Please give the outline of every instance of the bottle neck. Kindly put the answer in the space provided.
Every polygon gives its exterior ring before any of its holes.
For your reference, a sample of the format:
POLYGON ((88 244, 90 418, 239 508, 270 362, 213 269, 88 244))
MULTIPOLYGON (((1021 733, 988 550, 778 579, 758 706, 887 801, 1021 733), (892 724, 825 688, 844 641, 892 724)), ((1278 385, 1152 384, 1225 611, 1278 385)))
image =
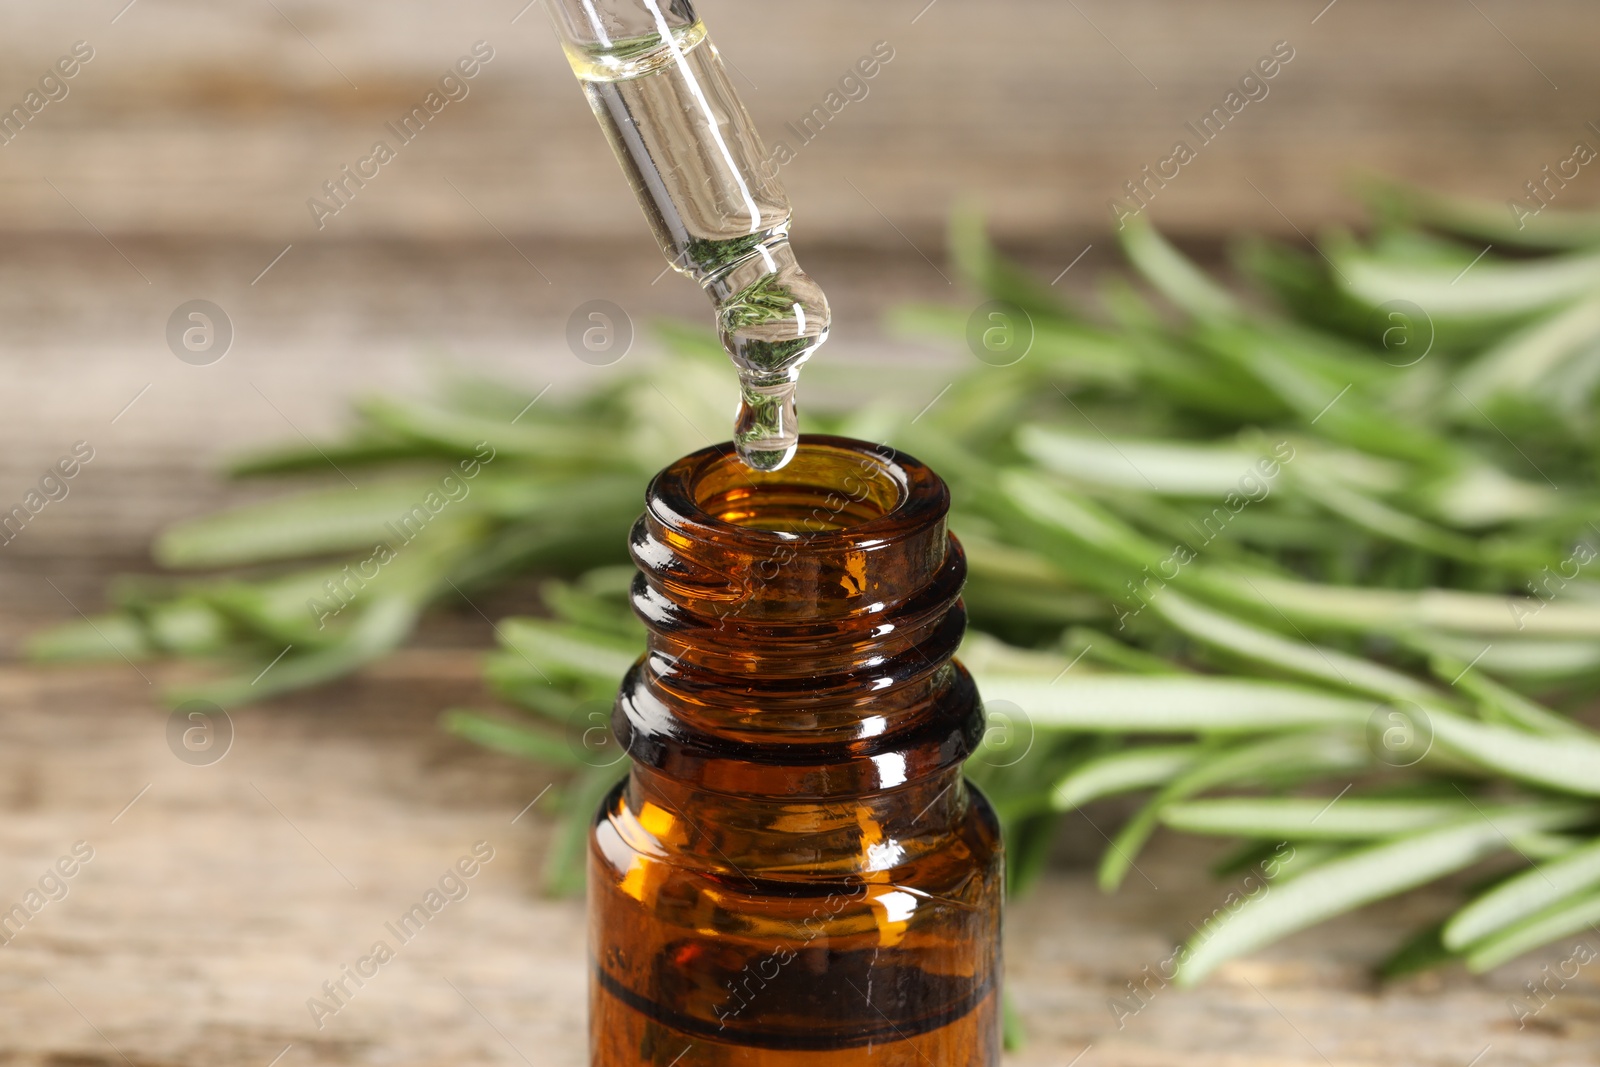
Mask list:
POLYGON ((724 445, 701 451, 672 465, 654 480, 630 543, 640 571, 633 588, 634 608, 649 628, 648 651, 628 674, 617 702, 615 732, 637 765, 632 799, 643 804, 649 791, 676 809, 704 794, 741 798, 751 819, 773 825, 827 825, 844 800, 857 807, 868 797, 876 819, 894 820, 907 809, 923 809, 929 819, 965 802, 965 790, 952 787, 982 731, 981 713, 972 679, 952 659, 964 631, 964 555, 947 531, 948 491, 932 472, 909 456, 847 439, 807 435, 791 464, 776 472, 751 471, 724 445))

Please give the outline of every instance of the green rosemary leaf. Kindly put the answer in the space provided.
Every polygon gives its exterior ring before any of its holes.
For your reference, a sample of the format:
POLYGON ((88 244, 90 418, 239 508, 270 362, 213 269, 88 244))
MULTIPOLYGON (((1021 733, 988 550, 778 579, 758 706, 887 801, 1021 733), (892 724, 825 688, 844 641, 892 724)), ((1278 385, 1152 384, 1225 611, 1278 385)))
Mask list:
MULTIPOLYGON (((1382 699, 1414 700, 1436 698, 1433 690, 1402 673, 1334 649, 1316 646, 1304 640, 1293 641, 1196 603, 1169 588, 1152 597, 1150 606, 1169 622, 1195 640, 1254 663, 1337 688, 1363 692, 1382 699)), ((1241 580, 1247 587, 1251 580, 1246 578, 1241 580)))
MULTIPOLYGON (((1572 679, 1582 682, 1595 677, 1600 670, 1600 641, 1566 640, 1542 638, 1524 639, 1500 636, 1491 641, 1478 636, 1414 634, 1407 642, 1431 657, 1435 677, 1447 682, 1461 676, 1470 663, 1475 669, 1470 676, 1481 677, 1491 674, 1531 687, 1543 688, 1553 681, 1572 679)), ((1476 696, 1481 708, 1495 705, 1492 713, 1486 711, 1486 717, 1503 721, 1522 721, 1523 715, 1509 710, 1502 702, 1476 696)), ((1547 732, 1526 724, 1534 732, 1547 732)))
POLYGON ((346 441, 320 444, 296 444, 248 452, 228 462, 224 469, 230 477, 243 478, 288 474, 323 474, 335 478, 341 470, 377 467, 400 462, 450 459, 454 454, 431 445, 371 428, 364 428, 346 441))
POLYGON ((579 582, 550 581, 541 585, 541 600, 561 620, 607 635, 627 639, 633 648, 641 648, 645 635, 644 626, 631 610, 628 595, 636 570, 631 567, 600 567, 585 574, 579 582))
POLYGON ((1550 908, 1567 898, 1600 888, 1600 841, 1595 841, 1556 860, 1539 865, 1501 884, 1460 909, 1448 922, 1442 932, 1443 943, 1454 950, 1462 950, 1550 908))
POLYGON ((1301 733, 1238 745, 1195 760, 1192 766, 1175 777, 1126 824, 1105 853, 1099 871, 1099 885, 1108 892, 1118 886, 1134 864, 1134 858, 1159 825, 1163 811, 1171 804, 1222 785, 1294 784, 1303 780, 1339 773, 1355 774, 1369 765, 1369 755, 1346 737, 1335 734, 1301 733))
POLYGON ((151 658, 158 651, 146 629, 138 620, 126 613, 113 613, 63 624, 31 636, 26 643, 26 653, 34 662, 61 663, 110 660, 122 657, 137 661, 151 658))
POLYGON ((1209 870, 1214 879, 1225 879, 1266 865, 1287 843, 1279 841, 1244 840, 1232 851, 1210 865, 1209 870))
POLYGON ((1002 1038, 1004 1050, 1009 1053, 1021 1052, 1027 1045, 1027 1029, 1024 1019, 1014 1004, 1013 995, 1008 988, 1002 995, 1002 1038))
POLYGON ((1593 928, 1600 920, 1600 894, 1591 890, 1565 899, 1519 924, 1472 946, 1467 952, 1467 968, 1474 973, 1482 973, 1525 953, 1580 931, 1593 928))
POLYGON ((1332 841, 1300 841, 1287 845, 1288 851, 1286 855, 1280 851, 1286 843, 1279 841, 1279 851, 1274 853, 1274 861, 1267 873, 1273 884, 1282 884, 1337 858, 1348 854, 1353 850, 1347 843, 1332 841))
MULTIPOLYGON (((1545 708, 1534 701, 1495 681, 1480 671, 1469 669, 1469 663, 1451 657, 1435 655, 1430 664, 1436 677, 1462 690, 1478 703, 1480 714, 1485 720, 1516 728, 1531 733, 1555 737, 1592 737, 1582 726, 1545 708)), ((1483 657, 1479 659, 1475 666, 1484 666, 1483 657)), ((1493 664, 1484 669, 1495 669, 1493 664)))
POLYGON ((1421 930, 1401 944, 1379 967, 1379 974, 1386 979, 1393 980, 1442 966, 1456 959, 1456 954, 1444 945, 1440 937, 1442 924, 1434 924, 1421 930))
POLYGON ((498 635, 505 652, 499 654, 509 661, 521 660, 554 677, 579 680, 592 679, 614 687, 638 658, 641 650, 638 642, 628 638, 569 625, 531 618, 509 618, 498 624, 498 635))
POLYGON ((1137 574, 1142 568, 1158 568, 1167 557, 1168 551, 1142 537, 1104 508, 1084 496, 1033 472, 1011 469, 999 474, 999 487, 1012 507, 1070 541, 1078 548, 1137 574))
POLYGON ((1377 345, 1382 344, 1385 332, 1392 324, 1387 318, 1375 316, 1371 307, 1345 293, 1333 277, 1327 262, 1318 254, 1274 240, 1247 235, 1232 242, 1229 250, 1232 264, 1241 275, 1269 294, 1301 324, 1377 345))
POLYGON ((1375 710, 1371 701, 1330 694, 1302 687, 1253 679, 1204 676, 1168 676, 1080 675, 1075 669, 1054 682, 1039 678, 976 673, 977 684, 987 700, 1007 700, 1020 706, 1039 729, 1139 734, 1206 733, 1225 734, 1283 732, 1333 726, 1359 732, 1375 710))
POLYGON ((1119 641, 1103 631, 1084 626, 1075 626, 1068 629, 1060 638, 1061 655, 1069 660, 1078 660, 1081 654, 1082 662, 1092 666, 1104 666, 1123 673, 1157 675, 1191 675, 1190 671, 1181 663, 1119 641))
POLYGON ((1201 800, 1168 805, 1160 813, 1161 822, 1174 829, 1199 834, 1290 840, 1359 840, 1391 837, 1471 817, 1475 808, 1465 800, 1453 801, 1298 798, 1234 798, 1201 800))
POLYGON ((1592 837, 1571 833, 1553 833, 1539 832, 1522 835, 1513 839, 1512 843, 1517 852, 1532 863, 1563 858, 1578 849, 1586 847, 1593 841, 1592 837))
POLYGON ((487 680, 498 695, 551 724, 583 730, 603 724, 596 719, 602 708, 609 710, 614 694, 614 685, 609 692, 600 685, 557 685, 539 674, 527 663, 514 656, 491 657, 486 664, 485 672, 487 680))
POLYGON ((1057 784, 1051 795, 1051 805, 1058 810, 1069 811, 1101 798, 1161 785, 1192 765, 1204 749, 1198 745, 1138 747, 1093 760, 1077 768, 1057 784))
POLYGON ((1577 637, 1600 638, 1600 604, 1574 598, 1546 601, 1530 596, 1493 595, 1436 588, 1401 590, 1316 584, 1263 574, 1233 574, 1216 567, 1212 591, 1265 612, 1279 612, 1301 624, 1400 634, 1421 629, 1463 634, 1572 638, 1577 637))
MULTIPOLYGON (((223 580, 197 590, 197 596, 203 598, 216 627, 212 646, 220 651, 229 629, 256 642, 281 646, 292 643, 303 650, 337 644, 353 615, 340 610, 337 618, 330 615, 343 604, 353 606, 371 601, 366 590, 352 594, 348 589, 341 594, 346 600, 330 594, 326 585, 306 583, 301 597, 285 597, 274 583, 252 583, 223 580)), ((174 645, 161 621, 169 614, 163 607, 151 611, 146 621, 153 635, 167 653, 193 655, 200 650, 194 647, 184 648, 174 645)), ((344 577, 332 569, 313 572, 310 578, 323 578, 330 583, 344 577)))
POLYGON ((1333 254, 1348 292, 1376 307, 1390 301, 1403 300, 1416 304, 1437 320, 1449 317, 1466 322, 1514 318, 1548 310, 1587 295, 1600 287, 1600 254, 1590 253, 1514 263, 1488 256, 1463 277, 1455 264, 1430 267, 1388 262, 1371 253, 1354 249, 1333 254))
POLYGON ((1474 462, 1449 472, 1432 483, 1412 490, 1419 504, 1436 518, 1451 527, 1472 531, 1512 522, 1522 522, 1560 515, 1563 503, 1556 489, 1516 478, 1490 463, 1474 462))
POLYGON ((1233 425, 1274 424, 1293 412, 1274 392, 1232 360, 1221 363, 1183 338, 1172 336, 1155 326, 1129 323, 1129 343, 1140 359, 1143 391, 1154 402, 1167 402, 1182 410, 1198 412, 1233 425))
POLYGON ((1449 407, 1458 415, 1470 418, 1501 395, 1533 395, 1546 387, 1562 365, 1591 350, 1600 340, 1600 297, 1581 301, 1553 316, 1538 320, 1479 355, 1454 384, 1455 394, 1448 398, 1449 407))
POLYGON ((1600 738, 1594 735, 1550 737, 1532 735, 1521 730, 1475 722, 1437 707, 1425 707, 1423 711, 1436 747, 1488 770, 1522 782, 1580 796, 1600 796, 1600 738))
POLYGON ((1467 867, 1505 848, 1507 836, 1578 825, 1594 817, 1595 809, 1585 804, 1551 803, 1487 809, 1488 817, 1476 816, 1459 824, 1425 831, 1360 850, 1310 870, 1291 881, 1253 899, 1207 925, 1192 939, 1181 957, 1177 982, 1190 986, 1230 959, 1256 950, 1288 934, 1467 867))
POLYGON ((1426 551, 1471 563, 1481 562, 1484 557, 1484 546, 1477 540, 1436 526, 1341 484, 1339 480, 1324 475, 1311 465, 1303 465, 1294 469, 1292 476, 1319 505, 1358 527, 1393 542, 1413 545, 1426 551))
POLYGON ((1034 280, 1031 274, 1017 268, 996 254, 988 238, 981 213, 964 206, 952 215, 950 227, 950 246, 953 260, 965 279, 976 288, 997 299, 1006 300, 1042 317, 1070 318, 1070 312, 1055 291, 1034 280))
POLYGON ((1005 830, 1007 874, 1007 895, 1013 898, 1026 894, 1046 871, 1051 852, 1057 838, 1060 819, 1057 813, 1041 812, 1017 819, 1008 820, 1005 830))
POLYGON ((621 766, 590 768, 567 784, 560 797, 561 819, 555 842, 546 854, 543 873, 546 889, 554 895, 569 896, 581 894, 586 884, 586 860, 589 834, 602 800, 621 779, 625 771, 621 766))
POLYGON ((1040 650, 1018 647, 1004 642, 991 635, 975 629, 969 629, 957 653, 958 658, 971 671, 982 674, 1000 674, 1016 677, 1030 677, 1043 680, 1054 680, 1069 668, 1070 660, 1053 650, 1040 650))
POLYGON ((1044 468, 1088 485, 1165 495, 1222 500, 1227 494, 1238 492, 1241 480, 1253 475, 1264 455, 1231 444, 1223 445, 1108 438, 1074 433, 1041 424, 1029 424, 1017 429, 1016 443, 1021 452, 1044 468))
POLYGON ((1362 193, 1375 209, 1391 217, 1404 218, 1451 233, 1505 247, 1516 247, 1539 250, 1561 250, 1600 245, 1600 212, 1561 211, 1548 208, 1521 218, 1508 214, 1503 204, 1431 191, 1386 178, 1370 178, 1362 183, 1362 193))
MULTIPOLYGON (((291 498, 252 504, 170 527, 158 538, 153 553, 164 566, 187 569, 214 568, 373 549, 377 544, 398 540, 392 525, 405 522, 420 509, 423 517, 412 521, 422 527, 434 519, 425 502, 432 493, 441 501, 446 500, 437 478, 415 477, 356 489, 344 485, 291 498)), ((470 496, 451 508, 474 507, 470 496)))
POLYGON ((194 700, 208 701, 227 709, 342 677, 393 652, 411 632, 422 608, 416 597, 391 595, 373 598, 341 643, 299 655, 287 647, 279 660, 269 659, 253 665, 231 678, 176 690, 168 696, 173 704, 194 700))
POLYGON ((714 333, 698 325, 692 326, 673 319, 658 319, 651 322, 652 331, 671 355, 704 364, 710 364, 721 370, 726 367, 728 356, 714 333))
POLYGON ((497 462, 503 457, 561 462, 564 466, 581 457, 583 467, 594 468, 616 463, 615 436, 597 426, 563 419, 529 419, 510 422, 453 411, 431 404, 372 397, 357 405, 360 413, 375 424, 400 437, 440 449, 457 456, 497 462))
POLYGON ((468 709, 450 709, 441 716, 441 726, 446 731, 492 749, 552 766, 578 768, 585 765, 564 737, 549 732, 534 730, 468 709))
POLYGON ((1120 229, 1120 239, 1124 253, 1144 278, 1176 306, 1198 318, 1236 316, 1242 308, 1233 296, 1214 282, 1190 260, 1177 251, 1143 216, 1120 229))

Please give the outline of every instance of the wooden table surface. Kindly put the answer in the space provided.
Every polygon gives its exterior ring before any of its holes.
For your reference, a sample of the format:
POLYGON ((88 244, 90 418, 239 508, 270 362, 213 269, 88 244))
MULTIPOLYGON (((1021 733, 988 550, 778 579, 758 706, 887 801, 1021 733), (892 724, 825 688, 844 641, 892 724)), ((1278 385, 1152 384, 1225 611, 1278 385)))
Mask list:
MULTIPOLYGON (((476 696, 471 656, 435 649, 324 691, 233 713, 233 746, 219 763, 198 768, 176 760, 165 739, 169 715, 131 667, 52 672, 13 666, 0 671, 0 902, 8 905, 79 840, 93 846, 93 860, 0 953, 0 1062, 12 1067, 190 1067, 300 1065, 582 1065, 585 960, 581 904, 542 897, 536 880, 550 834, 537 806, 517 817, 552 781, 544 770, 441 736, 432 723, 439 706, 476 696), (448 904, 412 942, 403 945, 386 929, 481 840, 494 849, 465 898, 448 904), (315 1019, 306 1002, 380 939, 397 946, 397 955, 334 1016, 315 1019)), ((1561 951, 1519 961, 1481 979, 1454 972, 1377 989, 1366 970, 1409 926, 1447 904, 1440 892, 1419 893, 1290 939, 1266 953, 1227 965, 1196 991, 1152 986, 1145 977, 1227 891, 1194 873, 1202 856, 1175 839, 1159 839, 1121 895, 1104 897, 1091 884, 1098 834, 1085 822, 1069 827, 1055 871, 1007 920, 1008 986, 1032 1033, 1028 1048, 1006 1060, 1017 1067, 1158 1067, 1316 1067, 1356 1065, 1590 1067, 1600 1055, 1600 986, 1589 968, 1520 1032, 1507 1003, 1561 951), (1146 1006, 1132 1013, 1128 982, 1138 983, 1146 1006)))
MULTIPOLYGON (((1288 233, 1355 216, 1342 188, 1353 170, 1379 170, 1504 201, 1569 156, 1577 139, 1600 145, 1594 11, 1590 0, 1207 0, 934 0, 702 0, 698 5, 770 147, 784 140, 797 155, 783 170, 803 240, 900 247, 903 236, 935 246, 954 200, 978 197, 1007 238, 1060 240, 1107 224, 1109 201, 1184 140, 1199 154, 1153 203, 1158 222, 1194 234, 1254 225, 1288 233), (1209 146, 1189 132, 1281 41, 1295 56, 1209 146), (805 145, 786 127, 799 123, 879 41, 894 59, 805 145)), ((0 101, 16 101, 76 39, 97 50, 62 102, 49 105, 0 155, 0 231, 177 234, 193 238, 248 237, 296 251, 351 235, 454 239, 550 233, 577 239, 644 239, 639 216, 539 8, 521 0, 281 0, 272 4, 140 0, 112 22, 128 0, 68 0, 0 9, 0 101), (479 39, 496 51, 460 102, 451 104, 320 229, 306 202, 361 157, 479 39)), ((1600 201, 1592 166, 1558 194, 1569 204, 1600 201)))

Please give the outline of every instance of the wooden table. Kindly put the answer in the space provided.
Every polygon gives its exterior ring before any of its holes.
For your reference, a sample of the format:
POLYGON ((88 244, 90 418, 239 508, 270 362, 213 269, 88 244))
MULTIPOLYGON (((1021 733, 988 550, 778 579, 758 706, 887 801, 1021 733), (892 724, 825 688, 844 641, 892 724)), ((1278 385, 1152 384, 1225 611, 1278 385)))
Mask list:
MULTIPOLYGON (((703 0, 698 5, 770 147, 784 139, 797 154, 782 176, 800 210, 796 232, 806 241, 902 248, 902 234, 935 249, 955 199, 978 197, 1007 239, 1063 242, 1107 225, 1108 202, 1185 140, 1200 153, 1153 201, 1157 221, 1188 233, 1213 234, 1248 225, 1291 234, 1355 216, 1343 187, 1352 170, 1380 170, 1503 201, 1567 157, 1578 138, 1599 146, 1593 5, 1583 0, 1411 0, 1399 5, 1360 0, 1075 0, 1074 4, 1023 0, 807 0, 797 3, 703 0), (1295 56, 1210 146, 1189 133, 1281 40, 1295 56), (893 49, 894 59, 804 147, 785 127, 811 113, 878 41, 893 49)), ((348 236, 447 239, 553 234, 569 238, 642 239, 639 215, 556 45, 544 11, 521 0, 284 0, 238 7, 181 0, 142 0, 111 22, 128 0, 81 0, 60 4, 10 5, 0 16, 0 65, 11 102, 77 39, 98 50, 62 103, 49 105, 14 143, 0 149, 0 231, 93 233, 85 218, 104 231, 252 238, 298 249, 348 236), (320 230, 306 202, 362 156, 479 39, 496 51, 461 102, 453 103, 320 230)), ((1591 167, 1558 195, 1561 202, 1595 204, 1600 187, 1591 167)))
MULTIPOLYGON (((144 678, 127 666, 61 672, 11 666, 0 672, 0 904, 8 905, 78 840, 95 850, 61 901, 48 904, 0 953, 0 1062, 10 1067, 189 1067, 338 1065, 526 1064, 573 1067, 583 1064, 585 963, 581 903, 542 897, 537 876, 550 835, 539 804, 517 818, 553 781, 542 768, 485 752, 439 733, 432 722, 440 706, 478 697, 470 653, 423 650, 346 685, 234 713, 232 750, 210 767, 177 760, 166 741, 168 716, 144 678), (400 946, 387 927, 480 840, 495 850, 462 899, 448 904, 412 942, 400 946), (399 950, 334 1016, 315 1020, 306 1003, 381 938, 399 950)), ((1455 971, 1379 990, 1365 970, 1406 928, 1447 904, 1441 892, 1418 893, 1294 938, 1261 955, 1226 966, 1197 991, 1158 987, 1145 977, 1227 891, 1197 876, 1196 849, 1161 838, 1118 897, 1096 892, 1089 869, 1101 839, 1086 820, 1069 828, 1055 871, 1008 919, 1008 984, 1032 1034, 1029 1046, 1006 1061, 1019 1067, 1153 1067, 1178 1063, 1215 1067, 1362 1065, 1588 1067, 1600 1056, 1600 988, 1590 967, 1519 1033, 1507 1004, 1554 950, 1477 980, 1455 971)))

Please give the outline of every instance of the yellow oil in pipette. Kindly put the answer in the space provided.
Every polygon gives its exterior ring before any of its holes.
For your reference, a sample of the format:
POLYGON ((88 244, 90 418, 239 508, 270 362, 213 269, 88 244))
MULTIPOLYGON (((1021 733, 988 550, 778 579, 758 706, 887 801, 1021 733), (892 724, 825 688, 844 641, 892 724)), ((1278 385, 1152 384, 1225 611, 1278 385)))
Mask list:
POLYGON ((551 0, 567 56, 671 266, 698 281, 714 301, 720 339, 739 372, 742 396, 733 437, 740 457, 752 468, 774 471, 789 462, 799 442, 795 396, 801 366, 828 337, 830 314, 825 295, 797 264, 787 237, 792 210, 768 155, 704 27, 686 0, 626 0, 597 9, 592 0, 551 0))

